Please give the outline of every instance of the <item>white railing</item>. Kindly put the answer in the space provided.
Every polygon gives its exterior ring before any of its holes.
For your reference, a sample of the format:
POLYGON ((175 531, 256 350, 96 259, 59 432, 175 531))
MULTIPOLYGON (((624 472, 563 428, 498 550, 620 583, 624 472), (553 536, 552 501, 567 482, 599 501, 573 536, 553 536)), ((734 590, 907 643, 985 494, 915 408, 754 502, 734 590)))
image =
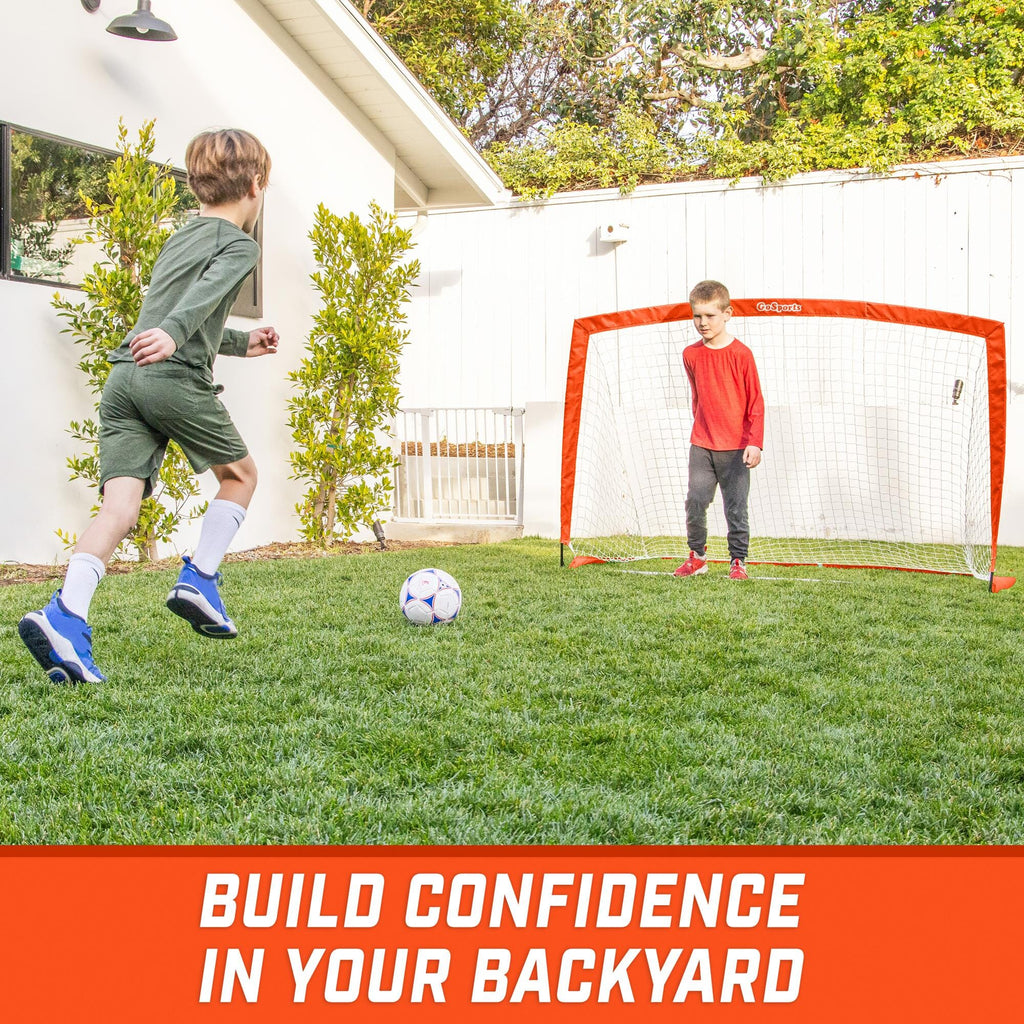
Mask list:
POLYGON ((399 410, 394 431, 399 462, 395 474, 395 520, 425 522, 503 522, 522 523, 523 463, 523 410, 512 408, 422 408, 399 410))

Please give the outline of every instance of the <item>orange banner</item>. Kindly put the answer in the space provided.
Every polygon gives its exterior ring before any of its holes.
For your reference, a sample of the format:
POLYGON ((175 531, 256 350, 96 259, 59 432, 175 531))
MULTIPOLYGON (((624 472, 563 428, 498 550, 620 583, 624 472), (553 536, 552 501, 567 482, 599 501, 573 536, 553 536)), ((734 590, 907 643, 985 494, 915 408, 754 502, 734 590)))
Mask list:
POLYGON ((6 1021, 148 1022, 219 1021, 616 1021, 689 1018, 712 1021, 770 1019, 791 1022, 1008 1020, 1019 1018, 1020 923, 1024 918, 1024 848, 667 848, 663 847, 34 848, 0 849, 2 892, 0 1003, 6 1021))

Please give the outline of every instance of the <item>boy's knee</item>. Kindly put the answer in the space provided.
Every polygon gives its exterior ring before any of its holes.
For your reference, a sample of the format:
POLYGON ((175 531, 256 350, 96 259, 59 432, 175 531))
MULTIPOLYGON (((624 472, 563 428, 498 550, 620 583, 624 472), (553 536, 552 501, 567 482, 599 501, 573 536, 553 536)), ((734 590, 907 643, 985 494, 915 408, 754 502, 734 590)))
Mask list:
POLYGON ((258 476, 255 464, 249 456, 234 463, 212 468, 220 485, 218 497, 247 506, 255 490, 258 476))
POLYGON ((108 522, 110 531, 122 539, 128 536, 136 525, 138 521, 140 509, 121 506, 116 507, 102 506, 98 515, 102 517, 108 522))
POLYGON ((105 521, 108 525, 110 530, 118 533, 123 539, 137 524, 140 513, 142 500, 140 486, 138 496, 134 493, 126 493, 125 489, 117 490, 109 488, 105 491, 97 517, 105 521))
POLYGON ((258 472, 255 463, 250 458, 238 464, 239 482, 253 491, 258 483, 258 472))
POLYGON ((257 468, 251 457, 247 457, 237 462, 215 467, 214 472, 216 476, 221 482, 230 481, 242 484, 250 484, 254 486, 257 480, 257 468))

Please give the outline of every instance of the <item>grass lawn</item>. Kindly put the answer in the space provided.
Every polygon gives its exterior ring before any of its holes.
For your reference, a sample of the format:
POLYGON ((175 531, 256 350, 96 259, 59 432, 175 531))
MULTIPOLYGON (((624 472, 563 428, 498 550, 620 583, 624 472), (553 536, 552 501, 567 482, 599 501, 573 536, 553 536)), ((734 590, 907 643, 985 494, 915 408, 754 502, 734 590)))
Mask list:
MULTIPOLYGON (((726 581, 723 565, 694 580, 627 573, 612 565, 562 570, 554 542, 529 539, 497 545, 228 564, 224 594, 242 633, 232 642, 203 640, 162 606, 174 572, 141 572, 107 577, 93 605, 94 652, 108 684, 74 688, 51 685, 21 645, 15 626, 20 615, 45 603, 53 584, 0 586, 0 841, 8 843, 545 843, 797 843, 1024 843, 1024 644, 1021 633, 1024 586, 994 596, 976 579, 903 573, 751 567, 752 575, 786 579, 726 581), (397 593, 407 573, 433 563, 453 573, 464 588, 464 612, 452 626, 419 628, 406 624, 397 611, 397 593)), ((1000 572, 1024 577, 1024 548, 1000 552, 1000 572)), ((670 563, 644 563, 640 569, 671 571, 670 563)))

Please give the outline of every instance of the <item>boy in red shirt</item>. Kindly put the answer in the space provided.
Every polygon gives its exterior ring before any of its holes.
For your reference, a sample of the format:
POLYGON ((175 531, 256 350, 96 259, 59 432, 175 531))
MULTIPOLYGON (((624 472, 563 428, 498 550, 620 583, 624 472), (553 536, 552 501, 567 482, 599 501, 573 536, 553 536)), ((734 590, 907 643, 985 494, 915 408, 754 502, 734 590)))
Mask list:
POLYGON ((682 359, 691 386, 694 421, 690 440, 688 489, 686 501, 687 539, 691 554, 673 575, 681 578, 706 573, 707 509, 720 485, 724 504, 730 560, 729 579, 748 579, 745 564, 749 543, 748 511, 749 471, 760 463, 763 439, 764 403, 753 353, 726 329, 733 312, 727 288, 718 281, 702 281, 693 288, 689 297, 695 327, 703 339, 685 348, 682 359))

